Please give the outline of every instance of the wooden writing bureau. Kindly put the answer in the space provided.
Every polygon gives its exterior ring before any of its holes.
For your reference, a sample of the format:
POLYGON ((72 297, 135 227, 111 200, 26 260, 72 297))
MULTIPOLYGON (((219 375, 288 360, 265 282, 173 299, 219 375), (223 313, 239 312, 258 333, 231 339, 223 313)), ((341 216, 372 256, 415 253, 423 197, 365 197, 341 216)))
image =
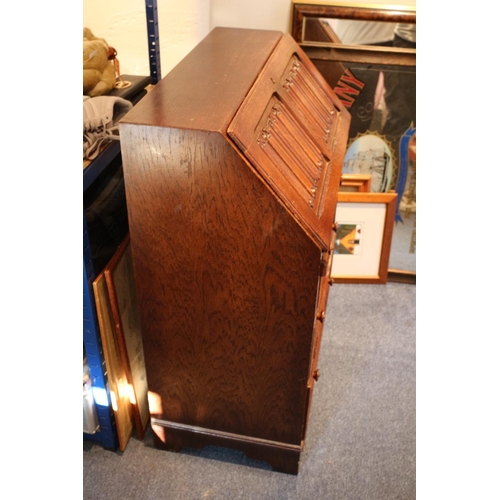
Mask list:
POLYGON ((332 229, 350 116, 292 37, 274 31, 216 28, 121 120, 120 131, 132 251, 150 399, 151 421, 157 447, 171 450, 212 444, 239 449, 254 458, 269 461, 275 470, 297 474, 315 379, 322 329, 329 288, 329 279, 334 233, 332 229))

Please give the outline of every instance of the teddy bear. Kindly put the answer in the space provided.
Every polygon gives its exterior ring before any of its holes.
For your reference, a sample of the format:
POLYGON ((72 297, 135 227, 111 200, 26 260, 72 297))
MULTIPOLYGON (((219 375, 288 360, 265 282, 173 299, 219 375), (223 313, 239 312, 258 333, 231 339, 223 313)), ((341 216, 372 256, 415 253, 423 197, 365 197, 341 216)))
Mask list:
POLYGON ((94 36, 92 32, 89 28, 84 28, 83 33, 83 94, 92 97, 99 96, 107 93, 113 89, 116 83, 115 66, 112 60, 113 56, 117 52, 111 47, 109 47, 105 40, 94 36))

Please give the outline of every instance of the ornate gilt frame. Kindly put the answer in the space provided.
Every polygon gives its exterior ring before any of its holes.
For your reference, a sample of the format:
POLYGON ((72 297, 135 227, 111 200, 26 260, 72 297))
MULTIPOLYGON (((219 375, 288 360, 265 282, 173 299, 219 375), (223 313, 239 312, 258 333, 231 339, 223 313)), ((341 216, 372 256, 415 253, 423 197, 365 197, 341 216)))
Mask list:
POLYGON ((404 49, 391 47, 358 45, 342 45, 338 39, 327 42, 310 41, 304 40, 304 19, 309 18, 319 19, 326 18, 346 19, 360 21, 369 21, 403 23, 416 23, 416 8, 411 6, 400 6, 377 4, 348 4, 340 2, 301 0, 303 1, 292 0, 292 7, 290 32, 295 41, 303 47, 307 47, 307 53, 310 58, 326 58, 340 62, 382 63, 389 65, 416 66, 416 51, 411 49, 404 49))

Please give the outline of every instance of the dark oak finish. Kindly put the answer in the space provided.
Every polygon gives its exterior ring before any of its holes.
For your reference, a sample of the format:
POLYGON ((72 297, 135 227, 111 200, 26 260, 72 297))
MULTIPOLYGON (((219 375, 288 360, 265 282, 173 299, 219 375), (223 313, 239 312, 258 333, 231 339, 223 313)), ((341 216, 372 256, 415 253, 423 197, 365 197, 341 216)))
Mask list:
POLYGON ((192 448, 201 448, 208 445, 226 447, 242 451, 250 458, 268 462, 275 470, 297 475, 299 468, 300 454, 302 450, 302 446, 257 439, 244 436, 221 432, 213 431, 198 427, 179 425, 171 422, 159 421, 153 418, 152 423, 155 447, 169 451, 178 451, 185 446, 192 448))
POLYGON ((229 134, 274 190, 291 212, 323 249, 328 249, 331 237, 332 223, 336 205, 336 194, 340 181, 340 171, 334 166, 342 164, 344 148, 335 146, 347 143, 350 115, 298 45, 292 39, 290 35, 285 35, 261 73, 254 87, 245 100, 228 129, 229 134))
POLYGON ((212 444, 236 448, 255 458, 269 461, 276 470, 296 474, 304 440, 312 389, 317 378, 316 365, 328 291, 336 198, 350 115, 289 35, 277 32, 216 28, 121 121, 120 130, 131 242, 147 372, 152 422, 157 446, 169 450, 212 444), (310 167, 276 154, 270 158, 266 151, 276 149, 283 144, 283 155, 290 150, 307 159, 313 150, 322 153, 329 176, 317 176, 322 190, 322 204, 309 206, 296 179, 309 180, 310 167), (327 107, 333 106, 336 125, 327 133, 328 124, 313 121, 320 110, 310 87, 292 82, 293 92, 303 92, 312 103, 310 110, 301 110, 302 103, 278 86, 286 81, 295 57, 300 78, 310 79, 327 107), (281 100, 287 119, 274 126, 266 142, 261 140, 274 99, 281 100))

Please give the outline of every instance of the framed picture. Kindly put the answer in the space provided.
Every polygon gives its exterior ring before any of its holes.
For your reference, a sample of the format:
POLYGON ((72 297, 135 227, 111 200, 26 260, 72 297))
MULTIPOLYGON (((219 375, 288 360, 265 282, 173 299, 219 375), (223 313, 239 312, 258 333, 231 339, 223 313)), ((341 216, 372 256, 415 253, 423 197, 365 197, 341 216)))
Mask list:
POLYGON ((388 280, 416 284, 416 7, 405 5, 379 5, 336 1, 292 0, 291 34, 311 60, 351 114, 351 122, 347 147, 342 170, 343 174, 372 174, 370 192, 375 193, 397 192, 397 197, 388 280))
POLYGON ((371 192, 371 181, 372 177, 371 174, 342 174, 341 179, 339 190, 341 192, 371 192))
POLYGON ((111 304, 105 278, 102 271, 93 283, 93 289, 100 334, 103 348, 104 359, 105 359, 112 406, 115 417, 120 450, 124 451, 132 434, 134 423, 132 413, 132 406, 130 400, 129 389, 130 389, 124 364, 121 356, 114 324, 114 320, 111 308, 111 304))
POLYGON ((388 267, 397 197, 396 193, 353 193, 339 192, 338 197, 336 216, 336 236, 330 274, 335 283, 350 283, 383 284, 387 282, 388 274, 388 267))
POLYGON ((130 389, 130 396, 138 439, 142 440, 149 421, 148 390, 142 339, 135 288, 132 259, 129 235, 127 236, 103 271, 109 294, 110 303, 117 339, 122 361, 125 368, 130 389))

